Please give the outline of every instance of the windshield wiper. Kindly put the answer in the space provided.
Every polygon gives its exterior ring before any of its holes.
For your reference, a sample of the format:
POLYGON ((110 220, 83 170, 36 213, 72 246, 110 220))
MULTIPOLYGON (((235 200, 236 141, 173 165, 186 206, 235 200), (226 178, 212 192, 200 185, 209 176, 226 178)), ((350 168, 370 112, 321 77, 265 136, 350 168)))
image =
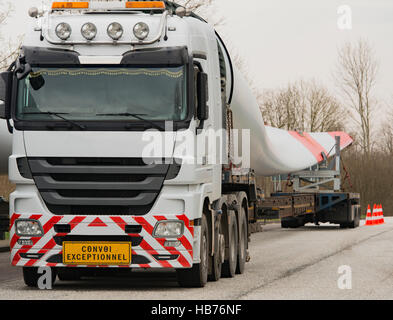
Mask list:
POLYGON ((70 113, 53 112, 47 111, 45 112, 24 112, 21 114, 26 115, 37 115, 41 114, 52 115, 56 116, 61 119, 73 125, 78 127, 82 130, 85 130, 86 128, 86 127, 78 123, 64 117, 61 115, 68 114, 70 113))
POLYGON ((159 130, 165 130, 164 128, 150 120, 149 120, 142 117, 140 116, 145 114, 124 113, 108 113, 106 114, 96 114, 96 116, 118 116, 133 117, 144 122, 148 123, 154 127, 159 130))

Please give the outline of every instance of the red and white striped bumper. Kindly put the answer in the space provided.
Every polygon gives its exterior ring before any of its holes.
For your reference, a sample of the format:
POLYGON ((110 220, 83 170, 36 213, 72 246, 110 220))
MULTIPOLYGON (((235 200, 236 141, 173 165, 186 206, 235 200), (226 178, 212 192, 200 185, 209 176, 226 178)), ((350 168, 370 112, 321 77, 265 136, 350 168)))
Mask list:
MULTIPOLYGON (((98 240, 100 236, 128 236, 137 239, 137 245, 132 245, 132 260, 130 265, 121 267, 143 268, 191 268, 193 261, 193 249, 194 227, 190 222, 186 215, 144 216, 74 216, 70 215, 60 216, 48 215, 12 214, 10 225, 10 235, 11 261, 14 266, 28 266, 75 267, 75 265, 63 265, 62 260, 62 245, 56 240, 64 236, 90 236, 93 240, 96 235, 98 240), (165 247, 166 238, 156 238, 152 236, 154 227, 157 222, 163 220, 184 220, 184 235, 179 239, 180 245, 176 247, 165 247), (39 221, 43 228, 45 234, 41 237, 19 237, 15 232, 15 223, 16 219, 31 219, 39 221), (71 233, 56 233, 54 228, 56 224, 67 224, 71 226, 71 233), (126 234, 125 225, 138 225, 142 226, 141 232, 137 234, 126 234), (32 240, 32 245, 22 245, 18 243, 18 239, 28 239, 32 240), (26 258, 26 254, 38 254, 40 258, 26 258), (167 260, 156 259, 157 255, 172 257, 167 260)), ((120 267, 111 265, 105 266, 100 265, 99 267, 120 267)), ((87 266, 78 265, 78 267, 87 267, 87 266)))

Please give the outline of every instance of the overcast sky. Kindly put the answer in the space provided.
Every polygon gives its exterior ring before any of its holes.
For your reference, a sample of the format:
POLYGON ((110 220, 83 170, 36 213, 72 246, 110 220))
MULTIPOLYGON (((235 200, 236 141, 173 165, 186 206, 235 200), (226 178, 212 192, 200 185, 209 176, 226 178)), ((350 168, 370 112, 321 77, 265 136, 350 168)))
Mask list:
MULTIPOLYGON (((261 88, 273 88, 286 85, 290 81, 314 78, 326 84, 332 91, 335 87, 332 72, 337 59, 337 49, 347 40, 355 41, 361 37, 367 39, 375 50, 375 54, 380 64, 380 68, 376 93, 381 100, 387 102, 393 100, 393 0, 244 0, 215 0, 214 15, 225 18, 225 23, 219 27, 219 31, 244 59, 256 84, 261 88), (336 24, 340 16, 337 12, 338 8, 343 5, 348 5, 352 11, 352 30, 340 30, 336 24)), ((24 33, 25 23, 30 20, 27 14, 28 7, 40 5, 41 0, 14 0, 15 10, 13 17, 9 19, 7 25, 0 26, 2 32, 13 37, 24 33)), ((381 119, 380 112, 376 119, 381 119)))

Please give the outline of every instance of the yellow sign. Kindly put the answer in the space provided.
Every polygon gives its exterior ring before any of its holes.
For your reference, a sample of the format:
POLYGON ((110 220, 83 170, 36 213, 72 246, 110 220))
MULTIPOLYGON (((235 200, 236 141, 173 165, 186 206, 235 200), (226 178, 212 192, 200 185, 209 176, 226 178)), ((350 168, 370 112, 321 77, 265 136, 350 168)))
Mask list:
POLYGON ((77 242, 63 241, 63 264, 68 265, 129 265, 131 262, 131 242, 77 242))

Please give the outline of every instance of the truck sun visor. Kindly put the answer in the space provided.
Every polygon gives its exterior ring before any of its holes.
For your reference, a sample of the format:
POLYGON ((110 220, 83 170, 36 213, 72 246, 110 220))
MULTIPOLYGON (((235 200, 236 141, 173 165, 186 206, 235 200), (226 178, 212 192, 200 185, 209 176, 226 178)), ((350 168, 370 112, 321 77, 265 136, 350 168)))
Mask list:
MULTIPOLYGON (((121 63, 123 65, 144 65, 167 66, 180 66, 186 64, 189 58, 187 48, 185 47, 170 47, 167 48, 139 49, 127 52, 123 56, 121 63)), ((22 47, 22 55, 24 55, 28 64, 37 66, 42 65, 80 65, 79 53, 75 51, 69 50, 34 47, 26 47, 22 47)))
POLYGON ((70 50, 56 49, 49 48, 31 47, 22 47, 22 55, 24 55, 26 59, 26 62, 32 65, 80 65, 79 58, 79 53, 70 50))
POLYGON ((188 56, 188 52, 186 47, 168 47, 166 48, 160 48, 146 49, 136 50, 130 51, 125 53, 121 62, 122 65, 146 65, 169 66, 179 66, 183 65, 187 63, 189 58, 188 56))

